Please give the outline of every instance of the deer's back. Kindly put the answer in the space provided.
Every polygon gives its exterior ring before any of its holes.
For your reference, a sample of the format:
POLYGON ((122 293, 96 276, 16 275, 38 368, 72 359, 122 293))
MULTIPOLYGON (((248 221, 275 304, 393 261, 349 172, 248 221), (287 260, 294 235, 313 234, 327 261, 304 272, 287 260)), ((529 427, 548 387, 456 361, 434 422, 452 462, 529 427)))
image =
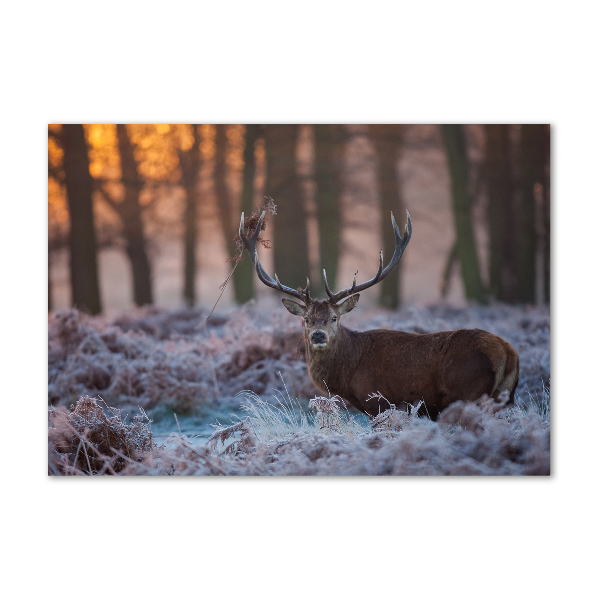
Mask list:
POLYGON ((349 375, 344 393, 337 392, 361 410, 373 415, 390 407, 385 403, 367 399, 373 392, 378 392, 394 404, 413 403, 423 400, 428 411, 432 417, 455 400, 475 400, 485 394, 491 395, 498 388, 507 365, 514 367, 515 357, 518 377, 518 357, 512 346, 497 336, 478 329, 463 329, 429 334, 417 334, 385 330, 374 330, 361 333, 353 332, 361 348, 360 360, 349 375))

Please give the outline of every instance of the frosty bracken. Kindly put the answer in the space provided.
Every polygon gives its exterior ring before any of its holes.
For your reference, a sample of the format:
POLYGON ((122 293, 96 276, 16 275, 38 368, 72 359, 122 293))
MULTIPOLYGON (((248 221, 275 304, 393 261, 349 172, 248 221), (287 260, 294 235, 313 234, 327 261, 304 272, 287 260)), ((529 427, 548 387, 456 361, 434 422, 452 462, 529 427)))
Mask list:
POLYGON ((277 276, 273 279, 264 270, 258 258, 256 245, 265 214, 264 210, 254 231, 248 238, 244 232, 244 216, 242 212, 239 234, 250 256, 259 278, 264 284, 299 299, 302 304, 286 299, 281 299, 288 312, 303 317, 308 368, 312 380, 323 391, 338 395, 366 414, 373 416, 389 408, 389 402, 398 406, 423 400, 429 416, 434 420, 439 412, 457 400, 475 401, 485 393, 495 398, 503 391, 508 391, 513 402, 519 374, 519 357, 514 348, 502 338, 479 329, 465 329, 428 334, 416 334, 390 330, 352 331, 340 325, 340 318, 356 306, 360 292, 382 281, 397 265, 412 235, 410 215, 402 237, 392 213, 391 217, 396 243, 394 254, 388 265, 383 269, 383 252, 380 252, 379 268, 374 278, 357 286, 355 277, 352 286, 334 294, 330 291, 324 270, 325 288, 329 299, 321 301, 311 299, 308 278, 306 288, 296 290, 281 284, 277 276))

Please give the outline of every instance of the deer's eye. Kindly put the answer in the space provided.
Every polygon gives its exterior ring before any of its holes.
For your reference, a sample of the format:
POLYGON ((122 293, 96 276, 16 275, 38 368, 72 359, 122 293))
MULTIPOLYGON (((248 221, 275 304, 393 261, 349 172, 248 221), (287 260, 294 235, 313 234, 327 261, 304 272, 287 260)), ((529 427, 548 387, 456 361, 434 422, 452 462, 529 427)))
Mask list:
POLYGON ((332 322, 336 322, 337 321, 337 317, 335 316, 332 317, 332 322))

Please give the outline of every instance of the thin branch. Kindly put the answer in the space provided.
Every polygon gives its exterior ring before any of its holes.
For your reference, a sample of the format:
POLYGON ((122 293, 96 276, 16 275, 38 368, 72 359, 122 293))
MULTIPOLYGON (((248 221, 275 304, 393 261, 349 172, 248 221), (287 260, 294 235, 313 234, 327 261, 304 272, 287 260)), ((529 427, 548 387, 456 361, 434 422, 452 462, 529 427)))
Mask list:
POLYGON ((221 292, 205 322, 204 326, 206 327, 207 323, 209 319, 212 315, 217 305, 225 290, 227 285, 240 261, 236 261, 233 267, 224 283, 220 285, 221 289, 221 292))

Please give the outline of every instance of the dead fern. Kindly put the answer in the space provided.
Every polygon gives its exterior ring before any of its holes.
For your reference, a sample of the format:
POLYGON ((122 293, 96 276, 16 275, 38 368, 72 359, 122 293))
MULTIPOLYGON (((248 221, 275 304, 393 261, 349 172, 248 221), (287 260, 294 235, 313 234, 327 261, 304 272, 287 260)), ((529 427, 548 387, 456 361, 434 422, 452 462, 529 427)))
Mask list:
POLYGON ((156 447, 149 425, 151 421, 140 407, 141 414, 134 416, 132 423, 127 423, 120 410, 106 405, 107 415, 96 399, 84 395, 75 405, 71 405, 71 413, 62 408, 49 410, 49 472, 57 471, 62 474, 101 474, 108 471, 113 473, 121 471, 128 462, 137 462, 149 451, 156 447))
POLYGON ((208 439, 206 445, 211 450, 215 452, 220 442, 224 447, 226 441, 233 438, 234 442, 225 447, 224 454, 233 454, 248 453, 252 452, 259 442, 249 417, 231 426, 219 429, 208 439), (236 432, 242 435, 239 440, 235 439, 236 432))
POLYGON ((415 406, 408 404, 406 411, 398 410, 395 405, 391 405, 390 408, 382 412, 371 420, 371 427, 374 432, 389 434, 396 433, 408 428, 414 424, 415 419, 417 419, 419 410, 423 402, 419 401, 415 406))
MULTIPOLYGON (((225 261, 232 262, 233 266, 226 279, 219 287, 221 292, 205 322, 205 326, 213 313, 225 290, 238 264, 243 260, 245 247, 239 233, 238 229, 233 238, 236 245, 236 254, 225 261)), ((261 215, 264 210, 276 216, 276 205, 271 197, 265 196, 267 202, 259 208, 259 210, 252 213, 249 217, 245 217, 243 228, 246 236, 250 236, 254 233, 258 224, 261 215)), ((262 238, 259 236, 257 241, 262 244, 265 249, 271 249, 270 241, 262 238)), ((261 227, 261 231, 266 230, 267 218, 265 215, 261 227)))
MULTIPOLYGON (((276 205, 271 197, 265 196, 267 202, 256 211, 252 213, 249 217, 245 217, 243 227, 245 235, 249 237, 253 235, 259 222, 260 216, 263 211, 276 215, 276 205)), ((229 258, 227 262, 232 262, 239 263, 243 258, 243 252, 245 248, 238 229, 235 234, 234 239, 236 246, 236 253, 233 257, 229 258)), ((257 241, 262 244, 264 248, 271 249, 270 241, 259 237, 257 241)), ((261 227, 261 231, 266 230, 267 218, 265 215, 261 227)), ((225 281, 221 286, 226 285, 225 281)))
POLYGON ((340 432, 340 409, 337 403, 342 403, 342 399, 336 395, 330 398, 322 396, 316 397, 310 400, 308 407, 317 411, 317 415, 321 418, 321 422, 320 429, 325 429, 340 432))

